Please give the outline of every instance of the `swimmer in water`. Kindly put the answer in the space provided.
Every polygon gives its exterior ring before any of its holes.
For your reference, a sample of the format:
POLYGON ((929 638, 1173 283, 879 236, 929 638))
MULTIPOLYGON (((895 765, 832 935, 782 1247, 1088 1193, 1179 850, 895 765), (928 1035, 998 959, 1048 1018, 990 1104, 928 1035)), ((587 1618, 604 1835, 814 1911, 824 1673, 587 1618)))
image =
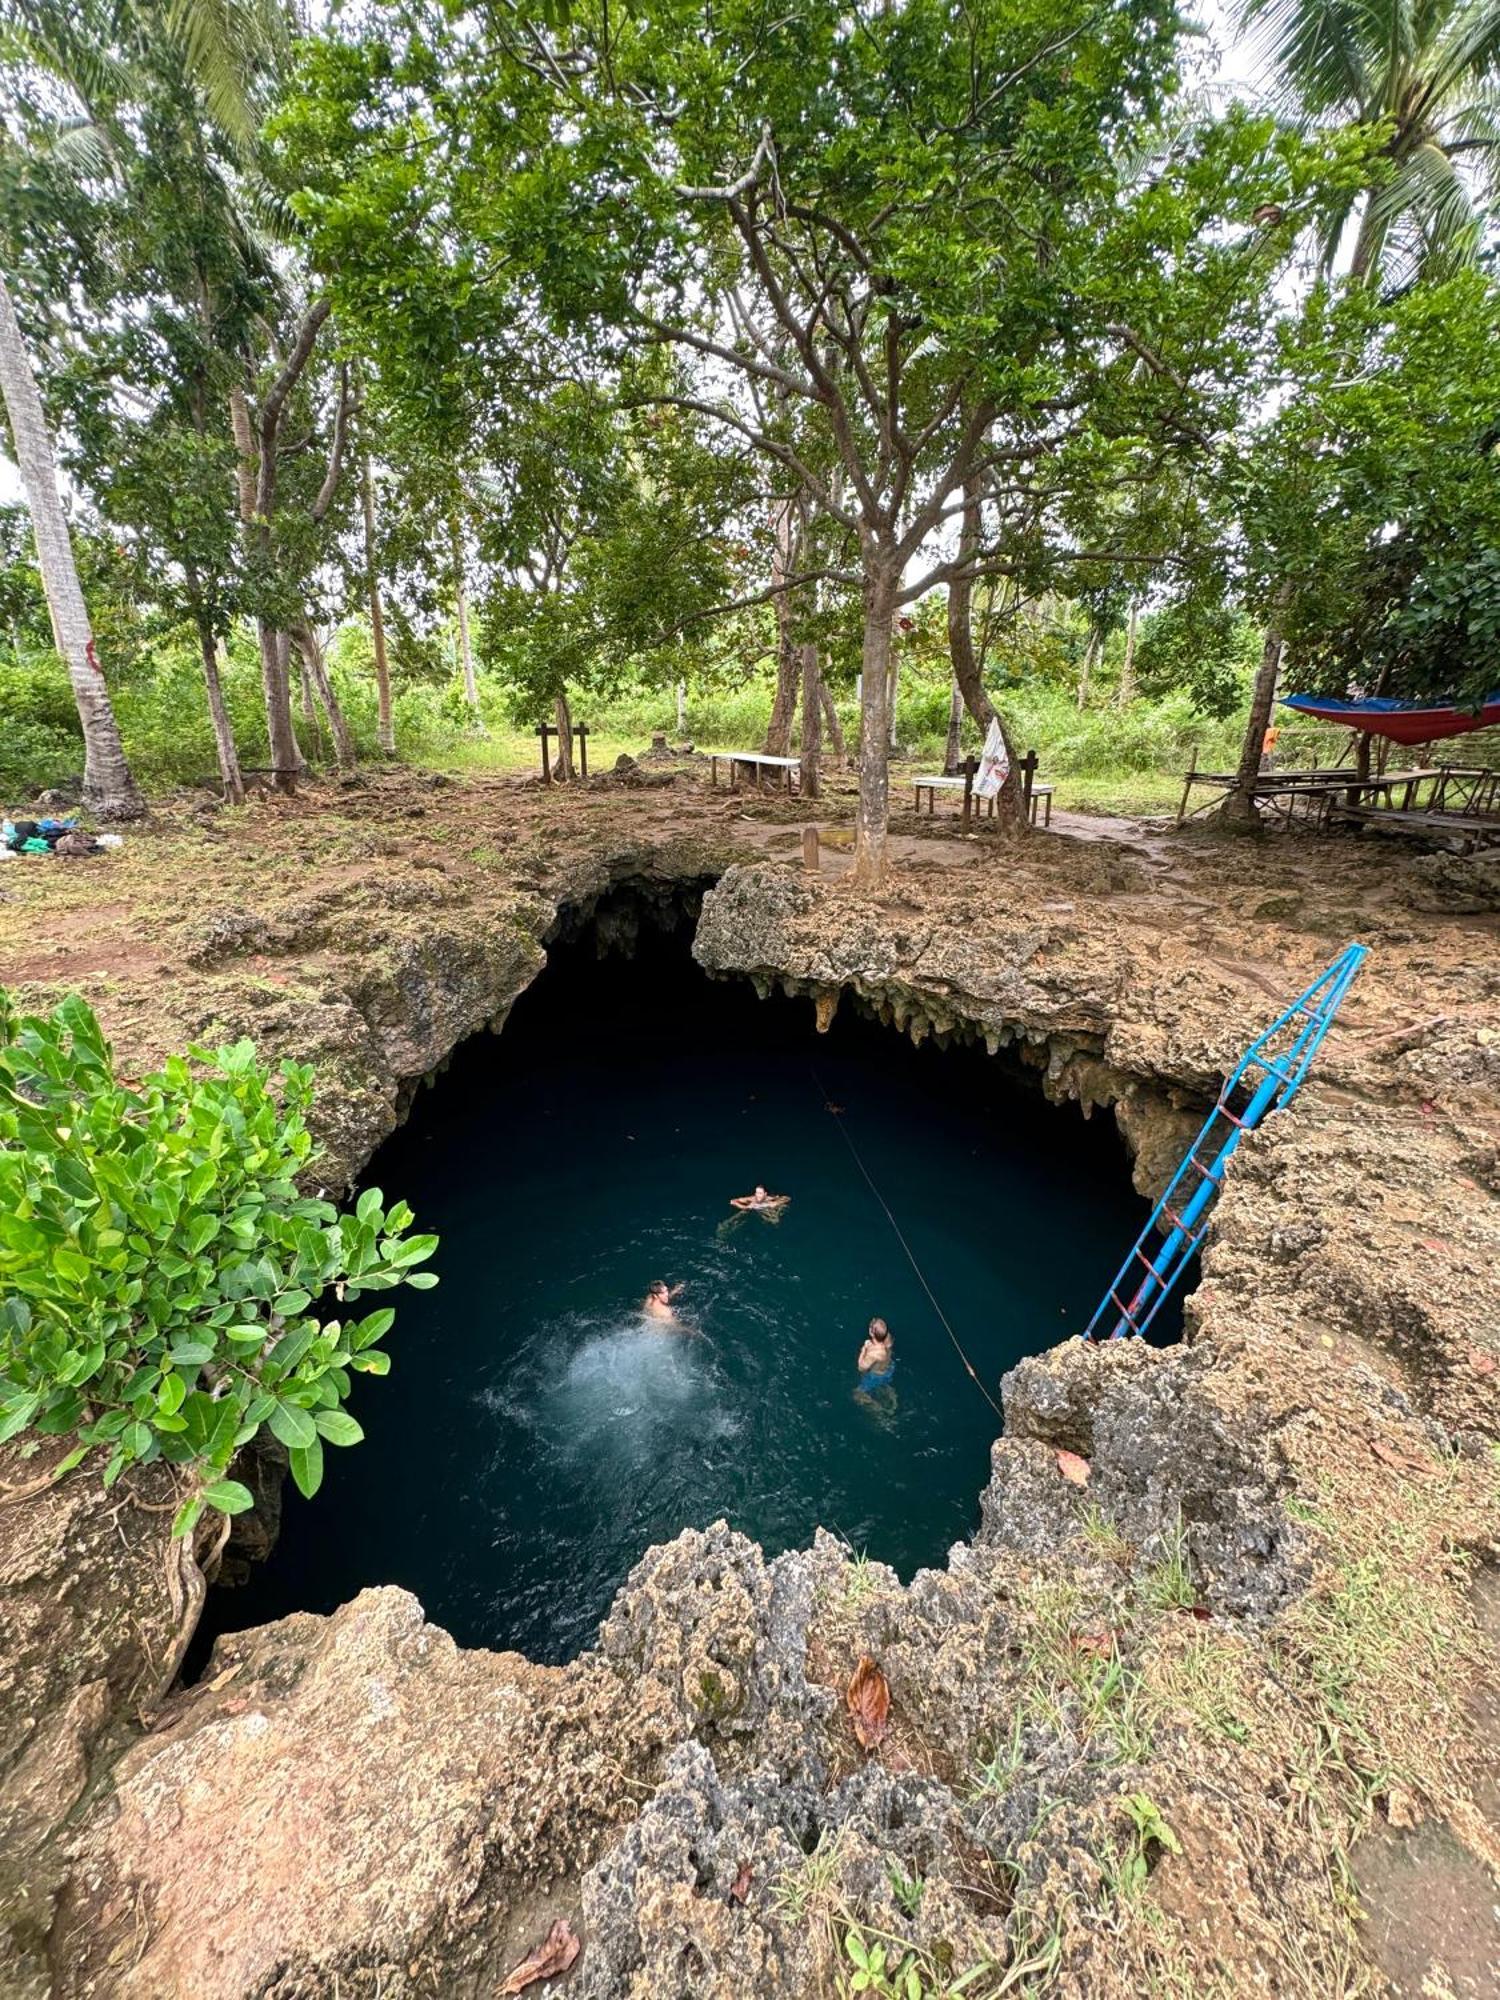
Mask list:
POLYGON ((751 1195, 730 1198, 730 1206, 738 1211, 762 1214, 773 1220, 779 1220, 781 1214, 790 1201, 790 1196, 770 1194, 764 1186, 758 1184, 751 1195))
POLYGON ((647 1317, 675 1325, 680 1323, 672 1302, 683 1290, 682 1282, 670 1289, 663 1279, 653 1280, 642 1303, 642 1311, 647 1317))
POLYGON ((866 1338, 859 1352, 857 1366, 860 1378, 859 1389, 867 1391, 888 1386, 892 1380, 894 1369, 894 1356, 892 1336, 884 1320, 876 1316, 870 1321, 866 1338))

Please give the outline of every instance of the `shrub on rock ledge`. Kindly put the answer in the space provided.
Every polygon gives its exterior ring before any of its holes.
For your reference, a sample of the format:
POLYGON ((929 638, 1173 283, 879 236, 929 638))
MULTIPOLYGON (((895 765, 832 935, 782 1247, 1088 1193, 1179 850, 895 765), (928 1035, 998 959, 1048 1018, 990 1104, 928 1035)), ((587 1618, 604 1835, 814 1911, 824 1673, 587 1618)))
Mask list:
POLYGON ((411 1209, 366 1189, 351 1213, 299 1192, 296 1179, 312 1162, 310 1067, 283 1062, 274 1085, 248 1040, 215 1051, 193 1048, 135 1086, 116 1079, 109 1047, 90 1008, 75 994, 45 1018, 19 1016, 0 988, 0 1443, 27 1429, 76 1439, 56 1473, 97 1458, 107 1487, 132 1463, 166 1459, 188 1475, 173 1533, 187 1534, 207 1505, 229 1515, 252 1505, 248 1488, 228 1476, 232 1457, 266 1425, 287 1449, 296 1484, 309 1497, 322 1481, 323 1444, 356 1444, 363 1433, 343 1407, 354 1373, 387 1374, 390 1360, 377 1344, 395 1319, 388 1306, 354 1319, 321 1319, 317 1303, 331 1294, 344 1305, 403 1283, 427 1289, 437 1277, 416 1268, 431 1256, 437 1237, 410 1234, 411 1209))

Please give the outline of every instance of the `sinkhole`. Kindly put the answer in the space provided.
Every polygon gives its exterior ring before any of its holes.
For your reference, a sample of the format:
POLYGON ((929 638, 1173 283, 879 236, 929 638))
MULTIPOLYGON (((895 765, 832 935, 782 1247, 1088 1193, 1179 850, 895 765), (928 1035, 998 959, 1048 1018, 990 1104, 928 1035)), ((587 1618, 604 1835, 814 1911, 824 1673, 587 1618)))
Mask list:
MULTIPOLYGON (((616 1590, 647 1547, 722 1516, 774 1554, 827 1528, 907 1577, 974 1530, 997 1418, 966 1372, 853 1153, 857 1151, 981 1379, 995 1392, 1006 1368, 1081 1328, 1145 1216, 1114 1121, 1051 1105, 1018 1066, 975 1047, 920 1047, 846 1006, 822 1036, 807 1000, 759 999, 747 983, 710 980, 691 960, 691 917, 654 929, 620 894, 561 940, 499 1034, 464 1044, 374 1160, 366 1180, 411 1203, 422 1229, 440 1232, 438 1289, 398 1295, 390 1378, 357 1378, 352 1406, 366 1442, 327 1454, 325 1485, 311 1504, 286 1485, 280 1538, 244 1583, 211 1590, 193 1657, 201 1665, 214 1636, 302 1610, 330 1612, 368 1584, 402 1584, 456 1640, 561 1662, 589 1643, 616 1590), (855 1359, 873 1314, 894 1330, 895 1375, 885 1388, 860 1390, 855 1359), (648 1321, 641 1300, 655 1277, 681 1287, 676 1331, 648 1321), (756 1182, 792 1197, 778 1223, 730 1209, 756 1182), (600 956, 624 914, 634 951, 600 956)), ((1181 1323, 1170 1304, 1154 1331, 1169 1339, 1181 1323)))

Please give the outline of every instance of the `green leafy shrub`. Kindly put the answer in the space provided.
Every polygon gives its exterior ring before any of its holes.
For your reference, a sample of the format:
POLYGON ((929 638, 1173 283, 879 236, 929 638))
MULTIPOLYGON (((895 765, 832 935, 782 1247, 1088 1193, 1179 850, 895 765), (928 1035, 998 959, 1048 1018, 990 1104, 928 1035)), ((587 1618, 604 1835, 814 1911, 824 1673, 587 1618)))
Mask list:
POLYGON ((344 1407, 354 1373, 387 1374, 390 1357, 377 1345, 395 1319, 388 1306, 355 1318, 321 1319, 319 1302, 331 1292, 343 1305, 405 1283, 424 1290, 438 1281, 417 1267, 431 1256, 437 1237, 408 1234, 413 1216, 404 1202, 386 1209, 379 1189, 365 1190, 351 1214, 299 1193, 295 1179, 310 1163, 311 1069, 284 1062, 278 1092, 247 1041, 212 1052, 194 1048, 133 1088, 115 1077, 110 1049, 89 1006, 71 995, 48 1018, 20 1017, 0 988, 0 1442, 26 1429, 76 1440, 57 1469, 60 1475, 96 1455, 107 1487, 131 1464, 165 1460, 186 1470, 192 1488, 175 1518, 174 1534, 188 1533, 206 1505, 232 1515, 252 1505, 248 1488, 227 1475, 233 1455, 266 1425, 288 1450, 295 1483, 309 1497, 322 1481, 324 1444, 353 1445, 363 1433, 344 1407))

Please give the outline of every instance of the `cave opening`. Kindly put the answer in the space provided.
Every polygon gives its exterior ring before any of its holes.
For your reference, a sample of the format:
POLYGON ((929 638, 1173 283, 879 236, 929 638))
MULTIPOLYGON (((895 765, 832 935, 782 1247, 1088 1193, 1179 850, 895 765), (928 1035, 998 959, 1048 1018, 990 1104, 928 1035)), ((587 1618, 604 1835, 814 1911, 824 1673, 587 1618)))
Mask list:
MULTIPOLYGON (((188 1670, 201 1667, 214 1637, 301 1610, 330 1612, 368 1584, 402 1584, 456 1640, 558 1662, 588 1645, 614 1594, 647 1546, 723 1517, 774 1552, 806 1543, 820 1525, 908 1577, 975 1529, 997 1418, 967 1374, 846 1140, 852 1139, 964 1349, 992 1394, 1008 1366, 1080 1330, 1146 1213, 1113 1120, 1050 1104, 1019 1064, 972 1046, 920 1046, 845 1005, 821 1035, 811 1005, 707 977, 691 958, 693 897, 646 900, 624 888, 560 926, 545 969, 516 1003, 500 1035, 474 1037, 418 1097, 365 1176, 441 1235, 434 1291, 398 1294, 390 1378, 357 1378, 352 1406, 365 1442, 328 1453, 324 1487, 310 1504, 287 1485, 276 1546, 237 1583, 211 1588, 188 1670), (888 1386, 860 1388, 855 1359, 873 1315, 892 1327, 896 1368, 888 1386), (646 1319, 640 1304, 655 1277, 680 1286, 676 1332, 646 1319), (728 1205, 758 1183, 792 1198, 776 1224, 728 1205)), ((1162 1312, 1153 1337, 1176 1337, 1180 1307, 1162 1312)))

